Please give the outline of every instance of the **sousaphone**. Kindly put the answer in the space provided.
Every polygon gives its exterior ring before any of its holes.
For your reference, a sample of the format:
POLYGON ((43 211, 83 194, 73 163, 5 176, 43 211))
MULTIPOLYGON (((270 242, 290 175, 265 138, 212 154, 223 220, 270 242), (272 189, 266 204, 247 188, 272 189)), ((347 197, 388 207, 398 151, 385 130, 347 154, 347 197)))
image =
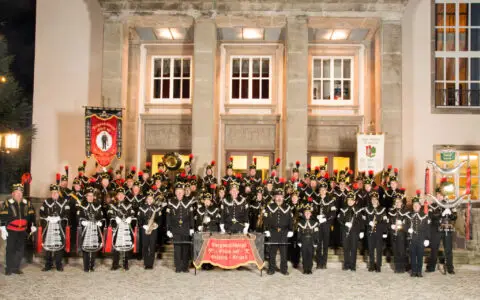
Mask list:
POLYGON ((179 169, 182 165, 182 161, 181 157, 178 153, 174 152, 170 152, 166 154, 165 154, 163 158, 163 162, 165 166, 168 170, 174 171, 179 169))

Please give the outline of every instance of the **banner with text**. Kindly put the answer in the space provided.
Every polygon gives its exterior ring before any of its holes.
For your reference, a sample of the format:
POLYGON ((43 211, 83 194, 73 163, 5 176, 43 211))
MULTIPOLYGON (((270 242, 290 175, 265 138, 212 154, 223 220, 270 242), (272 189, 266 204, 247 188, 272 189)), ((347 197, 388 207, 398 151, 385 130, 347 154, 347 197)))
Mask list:
POLYGON ((93 155, 100 166, 106 167, 110 164, 114 157, 121 158, 122 148, 122 109, 111 108, 85 107, 85 136, 86 156, 89 157, 93 155))
POLYGON ((255 264, 260 270, 264 265, 263 255, 260 255, 259 249, 257 247, 258 242, 263 242, 263 235, 257 235, 253 234, 245 235, 239 234, 235 235, 215 234, 210 234, 196 233, 194 239, 194 248, 195 257, 194 264, 196 268, 200 268, 202 264, 207 263, 226 269, 234 269, 249 264, 255 264))
POLYGON ((373 135, 365 134, 357 134, 357 153, 358 171, 363 171, 367 172, 372 169, 375 173, 381 172, 384 167, 384 150, 385 138, 384 134, 377 134, 373 135))

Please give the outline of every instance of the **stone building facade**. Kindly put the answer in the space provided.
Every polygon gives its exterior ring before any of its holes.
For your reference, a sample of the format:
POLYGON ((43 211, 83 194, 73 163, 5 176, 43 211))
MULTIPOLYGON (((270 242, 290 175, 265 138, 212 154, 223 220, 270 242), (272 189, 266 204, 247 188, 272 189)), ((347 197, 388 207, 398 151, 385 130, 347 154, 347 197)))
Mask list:
MULTIPOLYGON (((296 160, 302 161, 301 173, 307 164, 317 165, 326 157, 330 158, 329 171, 345 166, 355 168, 356 133, 372 129, 386 134, 385 163, 400 167, 401 184, 412 194, 415 189, 423 187, 425 162, 436 158, 442 145, 453 145, 462 157, 477 158, 476 178, 473 183, 478 199, 478 158, 480 154, 480 136, 473 125, 480 120, 473 95, 467 106, 443 106, 437 102, 436 58, 450 55, 436 49, 439 30, 447 25, 437 23, 456 14, 462 20, 463 3, 468 3, 473 20, 477 1, 403 0, 357 0, 335 1, 282 0, 248 1, 218 0, 169 1, 123 0, 38 0, 35 71, 34 122, 39 130, 32 151, 33 196, 44 196, 56 173, 67 163, 74 170, 84 157, 84 134, 83 105, 125 107, 123 158, 112 165, 143 166, 146 161, 156 162, 167 150, 195 154, 194 170, 201 175, 207 163, 216 159, 218 175, 223 174, 228 156, 234 156, 239 170, 244 170, 254 156, 260 159, 263 168, 268 168, 278 156, 282 159, 281 172, 286 175, 296 160)), ((475 52, 471 53, 471 67, 474 71, 475 52)), ((476 75, 472 73, 470 83, 473 91, 476 75)), ((452 57, 465 56, 453 51, 452 57)), ((457 184, 461 190, 462 178, 457 184)))

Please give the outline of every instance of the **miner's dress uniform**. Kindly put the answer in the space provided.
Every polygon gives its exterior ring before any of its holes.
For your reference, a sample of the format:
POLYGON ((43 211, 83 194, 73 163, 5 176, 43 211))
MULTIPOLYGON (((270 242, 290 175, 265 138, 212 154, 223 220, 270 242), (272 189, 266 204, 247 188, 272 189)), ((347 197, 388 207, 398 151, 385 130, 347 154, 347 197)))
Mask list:
POLYGON ((316 258, 317 267, 322 269, 326 268, 328 256, 328 249, 330 241, 330 235, 332 223, 333 223, 336 216, 337 209, 335 197, 327 194, 324 198, 319 197, 319 204, 316 208, 315 214, 318 221, 319 221, 318 236, 318 245, 317 249, 316 258))
POLYGON ((430 238, 430 220, 428 216, 423 213, 423 211, 417 212, 411 212, 409 216, 409 227, 408 232, 411 238, 410 249, 410 258, 412 271, 411 275, 413 276, 422 277, 422 270, 424 254, 424 250, 426 243, 430 238))
POLYGON ((197 230, 201 232, 219 232, 219 226, 221 219, 221 210, 215 205, 213 204, 207 207, 203 205, 199 205, 195 218, 196 218, 196 222, 197 230))
POLYGON ((341 228, 342 237, 344 254, 344 262, 343 269, 346 270, 351 269, 349 270, 355 271, 356 269, 357 247, 359 235, 363 237, 364 220, 363 209, 361 208, 356 208, 353 206, 348 206, 345 208, 341 208, 338 216, 338 220, 342 227, 341 228))
POLYGON ((280 256, 281 260, 280 267, 280 271, 284 274, 288 274, 287 269, 288 269, 287 262, 287 253, 288 233, 293 231, 293 217, 290 206, 284 203, 280 206, 275 203, 267 205, 265 213, 265 230, 270 233, 270 237, 269 241, 270 243, 269 264, 269 268, 268 273, 273 274, 276 268, 276 255, 278 250, 280 250, 280 256))
POLYGON ((150 206, 148 203, 144 203, 139 209, 138 214, 138 218, 141 231, 143 244, 142 247, 142 251, 144 262, 145 269, 152 269, 154 262, 156 250, 156 243, 158 226, 160 223, 161 211, 161 207, 152 203, 150 206), (157 229, 152 230, 151 234, 147 234, 148 224, 153 215, 153 224, 157 224, 157 229))
POLYGON ((249 226, 248 211, 249 207, 246 199, 238 195, 238 199, 231 199, 231 196, 224 199, 221 205, 222 215, 221 225, 227 233, 242 233, 245 227, 249 226))
MULTIPOLYGON (((93 251, 86 248, 88 242, 86 234, 88 225, 87 222, 95 223, 97 230, 96 236, 91 238, 96 238, 100 246, 102 245, 102 228, 104 219, 103 215, 102 206, 100 203, 92 202, 90 203, 85 200, 77 208, 77 216, 78 222, 81 226, 79 244, 78 246, 83 250, 83 256, 84 272, 92 271, 93 273, 95 265, 95 257, 97 252, 100 251, 101 247, 93 251)), ((88 190, 87 189, 88 193, 93 192, 88 190)))
POLYGON ((406 236, 408 216, 408 212, 403 208, 399 209, 395 208, 391 208, 388 213, 389 223, 389 231, 394 257, 394 273, 401 273, 405 272, 406 266, 406 236))
MULTIPOLYGON (((132 228, 133 228, 131 221, 137 218, 132 204, 125 200, 124 200, 115 204, 110 204, 110 207, 107 213, 107 218, 109 221, 113 231, 112 245, 113 257, 112 270, 115 270, 119 268, 120 252, 115 248, 116 242, 119 237, 119 226, 118 221, 123 222, 129 223, 130 231, 130 235, 131 241, 134 241, 132 228)), ((129 250, 124 255, 123 266, 125 270, 129 270, 128 262, 129 250)), ((119 188, 123 191, 124 192, 123 188, 119 188)))
POLYGON ((382 263, 383 241, 383 236, 387 234, 387 226, 388 220, 385 208, 379 206, 375 208, 373 206, 369 206, 364 209, 366 219, 367 227, 368 250, 369 254, 369 266, 368 270, 373 271, 380 272, 382 263))
POLYGON ((8 236, 6 240, 6 274, 16 273, 21 274, 20 268, 20 264, 23 257, 25 246, 25 241, 27 237, 27 228, 31 228, 35 223, 35 211, 33 206, 30 201, 22 199, 19 203, 12 199, 9 199, 4 201, 0 207, 0 226, 5 226, 8 233, 8 236))
POLYGON ((455 230, 454 226, 457 218, 457 214, 456 209, 445 209, 435 203, 435 204, 430 205, 429 212, 431 223, 431 232, 430 243, 431 251, 427 266, 427 272, 434 272, 436 265, 439 246, 441 241, 443 242, 445 257, 445 261, 446 271, 451 274, 454 274, 453 257, 452 249, 453 245, 453 235, 455 230))
POLYGON ((308 220, 304 219, 299 222, 297 231, 297 235, 298 243, 301 248, 302 261, 304 274, 311 274, 312 270, 314 250, 318 243, 318 230, 319 232, 318 224, 319 224, 316 220, 312 219, 308 220))
POLYGON ((174 249, 174 260, 176 272, 188 272, 190 257, 190 250, 191 246, 187 243, 190 242, 190 236, 194 229, 194 214, 193 201, 184 197, 181 201, 176 196, 168 202, 166 213, 167 211, 167 234, 169 234, 173 237, 174 249))
MULTIPOLYGON (((48 227, 56 223, 60 224, 61 231, 59 234, 61 239, 61 243, 65 246, 66 240, 65 241, 66 235, 65 234, 69 216, 70 216, 70 208, 69 201, 63 198, 59 198, 56 200, 49 198, 43 202, 39 212, 40 218, 40 223, 44 229, 42 239, 43 245, 49 237, 49 234, 54 234, 53 232, 49 233, 48 227)), ((56 251, 49 251, 45 249, 45 264, 44 271, 50 270, 53 266, 53 256, 55 256, 55 264, 58 271, 63 270, 62 261, 64 252, 64 248, 56 251)))

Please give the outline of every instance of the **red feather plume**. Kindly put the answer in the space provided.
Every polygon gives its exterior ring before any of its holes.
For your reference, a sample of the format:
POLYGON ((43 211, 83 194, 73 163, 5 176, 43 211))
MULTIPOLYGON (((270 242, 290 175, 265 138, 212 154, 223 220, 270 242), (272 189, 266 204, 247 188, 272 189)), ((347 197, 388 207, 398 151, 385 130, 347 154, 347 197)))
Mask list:
POLYGON ((402 192, 405 192, 407 190, 404 188, 400 188, 401 193, 402 192))
POLYGON ((212 168, 214 165, 215 167, 215 162, 216 164, 215 160, 212 160, 211 163, 212 168))
POLYGON ((186 176, 185 172, 183 172, 179 175, 183 178, 187 177, 186 176))
POLYGON ((301 167, 300 166, 300 161, 297 160, 296 163, 295 163, 297 168, 301 167))
POLYGON ((368 173, 368 174, 372 176, 373 174, 374 176, 374 171, 373 170, 369 170, 368 173))
POLYGON ((253 158, 253 161, 256 166, 257 162, 257 158, 255 158, 257 157, 253 158))
POLYGON ((277 157, 276 162, 277 167, 280 163, 281 159, 279 158, 278 159, 277 157))
POLYGON ((443 183, 447 182, 447 178, 446 177, 442 177, 440 181, 442 183, 443 183))
POLYGON ((394 173, 397 174, 398 174, 398 168, 394 168, 394 173))
POLYGON ((334 172, 333 173, 336 175, 338 174, 338 170, 336 169, 332 171, 334 172))
POLYGON ((233 162, 233 157, 229 157, 230 162, 233 162))
POLYGON ((95 183, 96 181, 96 179, 92 177, 89 179, 89 183, 95 183))
POLYGON ((141 171, 139 171, 138 174, 138 176, 143 176, 143 172, 141 171))
POLYGON ((276 172, 274 171, 272 171, 271 174, 274 178, 276 176, 276 172))
POLYGON ((189 160, 192 161, 194 156, 193 154, 189 154, 189 160))
POLYGON ((69 166, 67 165, 65 165, 64 168, 67 172, 69 170, 69 166))
POLYGON ((307 164, 307 169, 310 170, 311 169, 311 165, 309 164, 307 164))
POLYGON ((83 167, 86 167, 87 162, 84 160, 82 163, 83 167))
POLYGON ((113 173, 113 169, 111 167, 109 170, 108 168, 108 173, 111 174, 113 173))
POLYGON ((348 170, 348 174, 351 175, 353 174, 353 170, 349 169, 351 170, 348 170))
POLYGON ((192 178, 191 175, 188 175, 187 178, 189 180, 193 179, 192 178))
POLYGON ((329 179, 329 174, 330 173, 326 172, 324 177, 327 179, 329 179))
POLYGON ((298 187, 304 188, 302 187, 304 187, 303 183, 300 182, 298 185, 298 187))
POLYGON ((56 173, 56 180, 59 181, 60 181, 61 177, 61 174, 60 173, 56 173))
POLYGON ((292 176, 290 179, 291 182, 295 182, 295 177, 292 176))
POLYGON ((392 169, 392 165, 388 165, 387 169, 390 171, 392 169))
POLYGON ((324 160, 324 161, 325 166, 328 162, 328 157, 325 157, 324 160))
POLYGON ((146 162, 146 167, 149 168, 151 167, 151 162, 146 162))
POLYGON ((124 170, 124 166, 122 165, 120 165, 119 169, 120 167, 120 171, 123 171, 124 170))
POLYGON ((225 181, 223 181, 223 185, 226 186, 227 186, 227 182, 225 181))
POLYGON ((378 191, 379 190, 379 186, 375 186, 374 190, 378 191))
POLYGON ((353 185, 353 189, 356 190, 358 189, 358 184, 355 182, 353 185))
POLYGON ((263 180, 263 183, 264 185, 267 184, 267 180, 263 180))
POLYGON ((281 184, 282 182, 282 184, 285 183, 285 180, 282 176, 279 180, 281 184))
POLYGON ((416 190, 416 195, 419 196, 421 195, 421 190, 419 189, 416 190))
POLYGON ((159 188, 155 185, 152 185, 151 189, 155 191, 156 190, 159 188))
POLYGON ((318 167, 317 165, 315 168, 315 171, 319 171, 320 169, 319 165, 318 167))
POLYGON ((134 166, 131 167, 131 172, 134 173, 136 172, 136 167, 134 166))

